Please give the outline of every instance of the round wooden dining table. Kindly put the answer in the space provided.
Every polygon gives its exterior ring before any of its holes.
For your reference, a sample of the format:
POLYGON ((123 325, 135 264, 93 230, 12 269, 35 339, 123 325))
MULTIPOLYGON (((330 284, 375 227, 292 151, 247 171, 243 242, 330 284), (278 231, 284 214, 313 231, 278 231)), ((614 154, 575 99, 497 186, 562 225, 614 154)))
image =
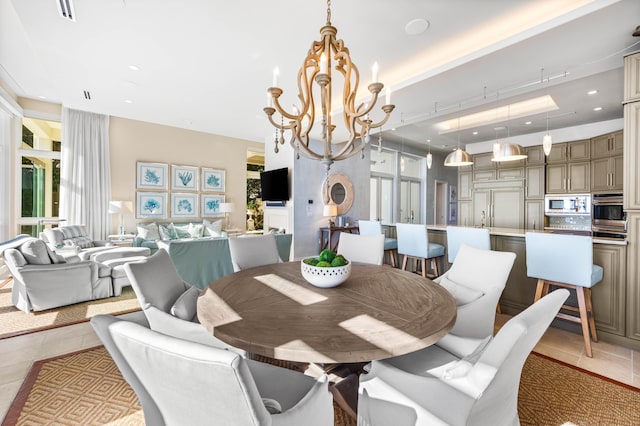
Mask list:
POLYGON ((444 288, 421 276, 387 266, 352 264, 351 276, 337 288, 319 288, 307 283, 301 275, 300 262, 286 262, 257 267, 230 274, 210 284, 198 299, 198 317, 201 324, 217 338, 231 345, 259 355, 282 360, 318 363, 355 363, 387 358, 419 350, 436 342, 452 328, 456 319, 456 304, 453 298, 444 288))

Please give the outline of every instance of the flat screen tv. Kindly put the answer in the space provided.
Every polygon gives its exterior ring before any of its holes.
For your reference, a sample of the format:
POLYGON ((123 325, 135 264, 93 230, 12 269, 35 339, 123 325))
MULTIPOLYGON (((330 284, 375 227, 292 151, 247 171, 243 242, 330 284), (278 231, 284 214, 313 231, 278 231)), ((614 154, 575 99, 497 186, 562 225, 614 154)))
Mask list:
POLYGON ((285 201, 289 200, 288 168, 282 168, 261 172, 260 174, 261 188, 262 201, 285 201))

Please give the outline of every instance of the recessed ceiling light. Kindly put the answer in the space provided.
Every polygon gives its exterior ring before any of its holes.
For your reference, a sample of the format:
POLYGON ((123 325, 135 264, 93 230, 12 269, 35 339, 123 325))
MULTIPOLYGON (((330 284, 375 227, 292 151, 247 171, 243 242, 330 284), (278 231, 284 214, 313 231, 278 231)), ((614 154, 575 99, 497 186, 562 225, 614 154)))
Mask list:
POLYGON ((133 102, 132 100, 126 99, 128 100, 123 101, 128 104, 132 104, 133 102))
POLYGON ((46 96, 40 95, 37 97, 40 99, 46 99, 46 96))
POLYGON ((590 90, 590 91, 586 93, 589 95, 594 95, 598 93, 600 91, 596 90, 590 90))
POLYGON ((478 135, 478 133, 479 132, 475 131, 474 130, 473 135, 478 135))
POLYGON ((129 65, 129 69, 133 70, 134 71, 138 71, 141 69, 138 66, 134 65, 129 65))
POLYGON ((533 123, 530 121, 528 121, 523 124, 527 125, 531 125, 533 123))
POLYGON ((427 142, 430 143, 431 141, 431 139, 427 139, 427 142))
POLYGON ((396 128, 394 127, 390 129, 393 131, 396 131, 396 128))
POLYGON ((595 111, 600 111, 604 108, 602 107, 596 107, 592 109, 595 111))
POLYGON ((426 19, 421 18, 417 19, 414 19, 408 22, 405 26, 405 30, 406 34, 411 35, 418 35, 424 33, 428 28, 430 24, 426 19))

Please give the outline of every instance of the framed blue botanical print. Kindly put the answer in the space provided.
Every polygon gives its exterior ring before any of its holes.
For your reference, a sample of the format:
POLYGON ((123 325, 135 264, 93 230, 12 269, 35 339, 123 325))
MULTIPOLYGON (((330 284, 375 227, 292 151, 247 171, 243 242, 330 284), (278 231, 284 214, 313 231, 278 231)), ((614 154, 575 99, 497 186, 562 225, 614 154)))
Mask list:
POLYGON ((167 217, 167 193, 163 192, 136 192, 136 218, 156 218, 163 219, 167 217))
POLYGON ((225 170, 214 169, 208 168, 202 168, 202 191, 215 192, 225 192, 225 170))
POLYGON ((168 190, 168 165, 161 163, 155 163, 137 162, 137 176, 136 189, 143 189, 168 190))
POLYGON ((198 167, 188 166, 182 166, 172 165, 171 168, 172 173, 171 190, 174 191, 198 191, 198 167))
POLYGON ((220 211, 220 204, 225 203, 225 196, 216 194, 201 194, 201 201, 202 217, 212 217, 223 216, 224 213, 220 211))
POLYGON ((192 193, 171 193, 171 217, 198 217, 199 213, 198 206, 198 194, 192 193))

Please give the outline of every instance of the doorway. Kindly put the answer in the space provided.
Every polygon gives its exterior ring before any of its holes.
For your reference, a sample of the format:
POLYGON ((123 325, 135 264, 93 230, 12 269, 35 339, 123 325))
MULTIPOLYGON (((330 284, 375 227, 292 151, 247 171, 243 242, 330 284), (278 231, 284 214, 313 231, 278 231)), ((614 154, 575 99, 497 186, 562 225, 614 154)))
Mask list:
POLYGON ((246 195, 247 193, 246 206, 246 226, 248 233, 261 233, 263 229, 264 212, 264 208, 261 196, 260 174, 264 169, 264 152, 253 149, 248 149, 247 154, 246 195))
POLYGON ((436 225, 447 225, 448 203, 448 183, 444 181, 435 180, 434 213, 434 220, 436 225))

